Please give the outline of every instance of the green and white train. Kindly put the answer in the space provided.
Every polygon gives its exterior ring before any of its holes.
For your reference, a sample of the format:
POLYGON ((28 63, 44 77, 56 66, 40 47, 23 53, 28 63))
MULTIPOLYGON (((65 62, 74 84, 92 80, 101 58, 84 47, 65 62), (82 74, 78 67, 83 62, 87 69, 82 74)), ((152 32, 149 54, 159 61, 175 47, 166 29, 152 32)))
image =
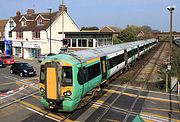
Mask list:
POLYGON ((48 109, 52 110, 70 112, 85 105, 97 94, 100 89, 100 85, 108 82, 115 74, 120 72, 130 64, 136 61, 136 59, 140 57, 155 46, 158 40, 155 39, 151 39, 147 40, 144 40, 132 42, 124 43, 116 45, 87 50, 77 51, 66 54, 60 54, 49 57, 42 61, 41 65, 40 74, 40 81, 39 85, 41 98, 41 103, 48 109))

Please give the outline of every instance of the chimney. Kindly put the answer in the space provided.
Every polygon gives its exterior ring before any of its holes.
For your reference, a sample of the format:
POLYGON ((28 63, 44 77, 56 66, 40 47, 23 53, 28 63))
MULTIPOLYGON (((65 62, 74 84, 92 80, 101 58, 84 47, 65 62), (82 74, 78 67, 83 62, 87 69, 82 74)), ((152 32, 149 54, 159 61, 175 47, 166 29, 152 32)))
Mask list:
POLYGON ((28 9, 27 11, 27 15, 31 16, 31 15, 35 13, 35 10, 33 9, 28 9))
POLYGON ((60 4, 59 9, 60 12, 65 11, 67 12, 67 7, 65 5, 61 5, 60 4))
POLYGON ((21 14, 20 10, 19 12, 18 10, 16 13, 16 16, 20 16, 21 14))

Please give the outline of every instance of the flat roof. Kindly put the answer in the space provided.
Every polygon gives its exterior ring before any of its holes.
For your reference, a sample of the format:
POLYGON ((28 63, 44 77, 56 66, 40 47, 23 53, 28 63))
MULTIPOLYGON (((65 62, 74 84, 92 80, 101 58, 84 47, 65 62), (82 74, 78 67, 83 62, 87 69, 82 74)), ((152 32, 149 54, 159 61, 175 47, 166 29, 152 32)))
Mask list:
MULTIPOLYGON (((95 32, 89 31, 91 32, 64 32, 64 34, 71 35, 105 35, 114 34, 118 34, 115 32, 95 32)), ((58 34, 62 34, 62 32, 58 32, 58 34)))

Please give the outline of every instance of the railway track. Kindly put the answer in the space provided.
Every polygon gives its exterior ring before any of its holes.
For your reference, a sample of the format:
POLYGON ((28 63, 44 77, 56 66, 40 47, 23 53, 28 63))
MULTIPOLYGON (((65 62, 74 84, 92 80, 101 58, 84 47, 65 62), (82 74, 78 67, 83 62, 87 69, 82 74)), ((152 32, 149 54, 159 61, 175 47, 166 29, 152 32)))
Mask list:
MULTIPOLYGON (((121 94, 117 95, 117 97, 113 100, 111 104, 107 105, 103 104, 102 105, 105 109, 101 115, 97 118, 96 122, 98 122, 106 115, 109 110, 113 110, 122 112, 122 113, 126 114, 125 119, 124 117, 123 122, 129 121, 128 120, 129 116, 131 115, 135 116, 139 114, 135 112, 133 112, 133 109, 137 102, 139 98, 139 97, 142 93, 144 88, 148 82, 151 76, 153 71, 154 71, 154 67, 156 66, 160 56, 162 54, 162 50, 163 50, 165 46, 164 42, 163 44, 158 43, 154 49, 150 51, 146 58, 142 59, 135 63, 137 64, 129 70, 133 70, 135 72, 132 75, 132 77, 130 81, 126 83, 126 84, 122 91, 121 90, 121 94), (149 62, 152 58, 153 58, 154 54, 159 48, 161 50, 154 62, 153 67, 151 67, 151 69, 149 73, 147 74, 146 78, 145 82, 146 81, 141 88, 135 98, 135 99, 128 110, 120 109, 122 108, 114 107, 113 105, 120 97, 121 99, 122 93, 124 93, 130 84, 130 82, 133 82, 139 75, 144 68, 149 62)), ((89 104, 93 104, 98 105, 98 103, 96 102, 92 102, 89 104)), ((125 75, 129 72, 124 73, 126 74, 122 74, 125 75)))
POLYGON ((126 115, 126 116, 123 121, 124 122, 126 122, 128 119, 134 107, 137 102, 137 101, 139 98, 139 97, 143 91, 141 90, 145 89, 143 88, 147 86, 148 82, 150 79, 154 70, 161 55, 165 47, 165 43, 163 43, 160 48, 161 48, 160 51, 161 52, 157 52, 160 54, 158 54, 156 59, 155 57, 155 62, 153 63, 153 67, 151 67, 151 69, 149 73, 147 73, 144 85, 143 85, 139 91, 139 92, 135 100, 129 110, 127 114, 126 115))

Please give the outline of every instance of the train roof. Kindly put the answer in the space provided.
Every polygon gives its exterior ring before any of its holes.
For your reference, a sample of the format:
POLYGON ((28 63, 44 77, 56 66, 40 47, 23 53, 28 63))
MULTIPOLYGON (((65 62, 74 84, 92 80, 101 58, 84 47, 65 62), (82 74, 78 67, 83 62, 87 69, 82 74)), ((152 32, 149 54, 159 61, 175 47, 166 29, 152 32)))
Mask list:
POLYGON ((77 51, 69 53, 69 55, 73 56, 74 57, 80 61, 83 62, 87 61, 91 59, 104 56, 115 52, 122 51, 126 49, 129 50, 127 49, 135 48, 139 45, 151 43, 152 42, 157 40, 155 39, 150 39, 146 40, 142 40, 133 42, 129 42, 115 45, 112 46, 111 44, 111 46, 101 47, 93 49, 85 50, 77 51))

